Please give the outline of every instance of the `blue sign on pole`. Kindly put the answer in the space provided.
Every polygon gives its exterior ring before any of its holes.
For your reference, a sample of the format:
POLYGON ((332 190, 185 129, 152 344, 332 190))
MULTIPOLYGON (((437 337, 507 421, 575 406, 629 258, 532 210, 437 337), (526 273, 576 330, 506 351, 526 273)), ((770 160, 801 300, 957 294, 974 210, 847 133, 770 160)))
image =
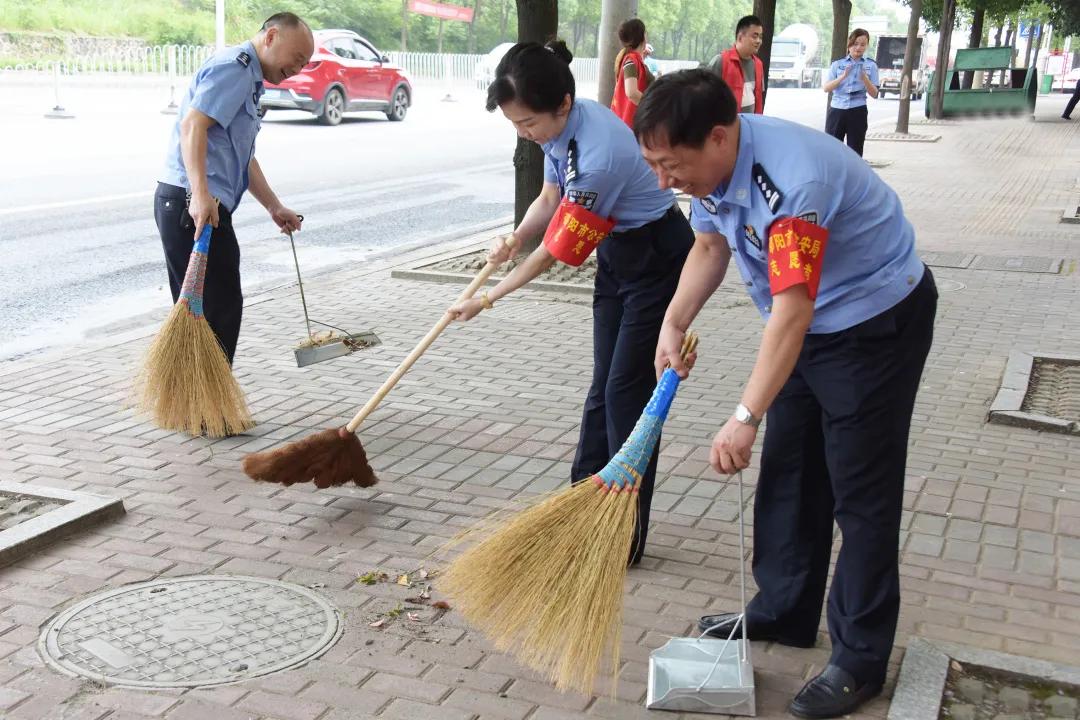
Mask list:
POLYGON ((1031 38, 1033 29, 1034 29, 1035 38, 1041 37, 1041 32, 1042 26, 1039 24, 1032 26, 1023 21, 1020 21, 1019 28, 1018 37, 1031 38))

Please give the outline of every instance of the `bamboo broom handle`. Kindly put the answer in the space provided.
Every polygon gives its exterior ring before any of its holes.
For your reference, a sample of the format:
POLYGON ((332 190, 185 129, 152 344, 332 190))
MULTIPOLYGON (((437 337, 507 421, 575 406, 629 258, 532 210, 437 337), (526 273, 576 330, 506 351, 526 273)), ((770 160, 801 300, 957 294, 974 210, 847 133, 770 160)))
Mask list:
MULTIPOLYGON (((356 414, 346 426, 347 431, 354 433, 364 420, 372 413, 391 390, 454 319, 447 311, 440 320, 424 337, 381 386, 374 395, 356 414)), ((500 265, 488 262, 465 289, 454 304, 459 303, 471 298, 500 265)), ((512 249, 517 240, 512 235, 510 241, 504 240, 504 244, 512 249)))

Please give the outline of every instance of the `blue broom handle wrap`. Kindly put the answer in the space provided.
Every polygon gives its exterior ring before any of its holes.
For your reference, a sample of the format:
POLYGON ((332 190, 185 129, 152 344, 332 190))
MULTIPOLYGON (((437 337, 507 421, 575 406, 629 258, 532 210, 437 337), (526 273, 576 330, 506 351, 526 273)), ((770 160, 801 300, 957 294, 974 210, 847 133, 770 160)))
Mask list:
POLYGON ((674 370, 668 368, 663 373, 646 408, 637 422, 631 434, 617 453, 597 475, 605 486, 622 490, 631 490, 639 484, 648 466, 659 439, 663 425, 681 380, 674 370))
POLYGON ((644 412, 663 421, 666 419, 681 380, 673 369, 667 367, 664 371, 644 412))
POLYGON ((190 256, 180 294, 179 301, 186 303, 191 313, 197 318, 203 316, 203 295, 210 238, 212 233, 212 226, 208 224, 203 229, 196 241, 190 256))
POLYGON ((196 240, 193 248, 193 252, 198 252, 204 254, 208 254, 209 247, 212 230, 212 226, 208 224, 203 227, 203 228, 200 234, 196 240))

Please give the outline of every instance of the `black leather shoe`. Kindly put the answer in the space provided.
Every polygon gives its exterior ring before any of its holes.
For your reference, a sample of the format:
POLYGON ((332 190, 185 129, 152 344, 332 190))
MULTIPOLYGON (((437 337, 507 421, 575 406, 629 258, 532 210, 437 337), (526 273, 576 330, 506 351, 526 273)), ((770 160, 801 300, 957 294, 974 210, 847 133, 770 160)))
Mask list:
POLYGON ((882 690, 882 684, 866 683, 860 686, 851 674, 839 667, 830 664, 817 676, 809 681, 795 697, 789 706, 789 712, 798 717, 816 719, 834 718, 852 713, 867 701, 877 696, 882 690))
MULTIPOLYGON (((724 613, 720 614, 702 616, 697 623, 698 632, 714 638, 727 639, 739 617, 739 613, 724 613)), ((765 633, 758 629, 752 629, 749 633, 749 640, 754 641, 775 642, 792 647, 801 648, 812 648, 816 643, 816 634, 805 640, 795 640, 765 633)), ((744 627, 740 622, 731 639, 742 639, 744 627)))
POLYGON ((704 633, 708 636, 723 639, 743 639, 743 626, 741 622, 732 636, 732 631, 740 617, 740 613, 723 613, 714 615, 705 615, 700 618, 697 625, 699 633, 704 633))

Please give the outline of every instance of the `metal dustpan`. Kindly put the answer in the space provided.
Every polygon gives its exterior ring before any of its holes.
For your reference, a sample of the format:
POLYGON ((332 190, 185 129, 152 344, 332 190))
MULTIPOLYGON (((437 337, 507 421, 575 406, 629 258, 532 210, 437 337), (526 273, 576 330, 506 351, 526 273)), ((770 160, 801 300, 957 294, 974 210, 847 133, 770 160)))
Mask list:
POLYGON ((742 472, 738 476, 739 490, 740 584, 742 611, 738 622, 727 639, 712 639, 703 634, 696 638, 673 638, 650 654, 646 705, 648 709, 749 716, 756 715, 754 678, 749 643, 746 639, 733 639, 732 635, 745 623, 745 556, 742 472))
POLYGON ((347 355, 357 350, 381 344, 381 342, 374 332, 369 331, 357 333, 352 333, 327 323, 310 319, 308 311, 292 232, 288 232, 296 269, 299 289, 308 336, 307 340, 295 349, 294 353, 298 368, 347 355), (338 332, 313 333, 311 326, 312 322, 338 332))

